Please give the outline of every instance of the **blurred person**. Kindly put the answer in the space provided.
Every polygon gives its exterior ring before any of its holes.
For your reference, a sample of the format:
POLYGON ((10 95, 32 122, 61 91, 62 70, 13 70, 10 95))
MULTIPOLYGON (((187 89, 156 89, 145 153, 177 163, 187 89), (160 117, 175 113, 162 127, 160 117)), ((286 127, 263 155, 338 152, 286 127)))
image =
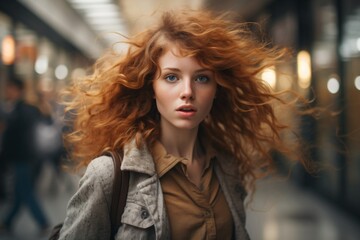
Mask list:
POLYGON ((209 11, 165 11, 157 25, 124 41, 130 45, 125 54, 105 55, 96 62, 93 74, 73 83, 68 92, 67 110, 74 118, 72 129, 67 136, 69 150, 77 170, 87 167, 77 191, 68 203, 67 214, 58 239, 109 239, 111 235, 109 207, 111 199, 114 167, 111 158, 103 155, 104 150, 120 151, 123 155, 121 170, 130 172, 129 188, 121 225, 114 239, 249 239, 245 224, 244 202, 248 192, 253 190, 255 180, 272 170, 275 164, 270 151, 278 151, 298 156, 296 160, 304 163, 301 153, 280 137, 283 131, 291 131, 275 113, 275 104, 290 106, 258 76, 263 70, 276 64, 287 52, 255 39, 247 24, 239 24, 223 15, 218 15, 209 11))
POLYGON ((36 135, 35 139, 36 143, 36 149, 38 153, 42 158, 44 162, 48 162, 54 170, 55 174, 52 174, 49 183, 49 192, 53 195, 57 192, 58 188, 56 182, 59 178, 62 184, 66 184, 66 188, 72 189, 72 184, 64 176, 61 166, 66 154, 62 138, 62 131, 64 126, 63 121, 63 113, 64 111, 63 106, 58 103, 56 92, 50 89, 44 89, 40 87, 38 93, 39 99, 38 106, 44 117, 37 123, 36 130, 36 135))
POLYGON ((14 77, 6 82, 5 95, 9 109, 9 115, 7 119, 0 154, 2 161, 6 161, 13 170, 14 174, 14 199, 6 216, 1 222, 0 230, 10 232, 14 224, 14 220, 18 214, 21 207, 25 206, 29 209, 32 216, 39 226, 41 233, 47 231, 49 226, 48 221, 38 200, 35 192, 36 182, 38 175, 39 161, 34 144, 34 136, 35 126, 41 115, 39 109, 27 103, 23 98, 25 86, 23 81, 14 77))
MULTIPOLYGON (((5 200, 6 198, 6 193, 5 178, 7 166, 7 162, 4 160, 3 162, 1 158, 0 159, 0 163, 2 167, 0 169, 0 202, 5 200)), ((5 128, 6 121, 7 115, 5 104, 4 105, 2 101, 0 104, 0 152, 1 154, 2 141, 3 135, 5 128)))

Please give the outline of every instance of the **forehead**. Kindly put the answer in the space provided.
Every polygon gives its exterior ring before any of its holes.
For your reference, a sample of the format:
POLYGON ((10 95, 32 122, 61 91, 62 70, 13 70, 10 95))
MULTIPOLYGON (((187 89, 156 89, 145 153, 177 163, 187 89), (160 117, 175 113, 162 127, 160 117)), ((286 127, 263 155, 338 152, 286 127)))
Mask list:
POLYGON ((159 57, 158 63, 161 68, 172 67, 190 67, 203 68, 201 65, 200 61, 194 56, 190 54, 187 54, 178 47, 173 45, 165 49, 164 50, 163 54, 159 57))

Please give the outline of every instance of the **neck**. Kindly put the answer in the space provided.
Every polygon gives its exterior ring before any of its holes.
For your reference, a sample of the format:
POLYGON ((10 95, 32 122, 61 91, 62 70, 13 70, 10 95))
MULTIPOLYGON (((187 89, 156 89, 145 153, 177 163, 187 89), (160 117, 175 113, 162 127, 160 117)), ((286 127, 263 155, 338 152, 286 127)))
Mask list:
POLYGON ((194 129, 188 130, 183 130, 175 129, 172 131, 167 130, 162 132, 160 139, 161 142, 164 146, 167 152, 172 155, 187 158, 191 163, 195 159, 200 156, 200 148, 197 142, 198 128, 194 129))

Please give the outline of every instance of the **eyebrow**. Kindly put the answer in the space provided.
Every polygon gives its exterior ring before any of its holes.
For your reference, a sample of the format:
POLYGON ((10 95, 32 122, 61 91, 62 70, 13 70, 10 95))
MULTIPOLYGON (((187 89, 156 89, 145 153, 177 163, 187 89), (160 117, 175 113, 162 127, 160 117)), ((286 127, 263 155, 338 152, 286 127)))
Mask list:
MULTIPOLYGON (((162 69, 162 71, 167 70, 178 72, 181 72, 181 70, 177 68, 166 67, 162 69)), ((199 69, 195 71, 195 73, 208 72, 213 72, 209 69, 203 68, 201 69, 199 69)))

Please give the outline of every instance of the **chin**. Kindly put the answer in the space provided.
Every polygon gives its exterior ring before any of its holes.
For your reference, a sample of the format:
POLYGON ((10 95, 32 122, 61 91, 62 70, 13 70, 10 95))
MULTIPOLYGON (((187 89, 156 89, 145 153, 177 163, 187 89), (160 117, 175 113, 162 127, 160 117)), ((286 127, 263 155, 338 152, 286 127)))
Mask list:
MULTIPOLYGON (((197 129, 200 123, 200 122, 192 120, 187 119, 187 120, 182 119, 180 120, 176 119, 178 120, 172 121, 164 121, 165 124, 162 126, 169 130, 172 129, 182 130, 187 131, 197 129)), ((164 118, 163 120, 165 120, 164 118)))
POLYGON ((199 125, 200 124, 189 123, 185 123, 187 124, 175 124, 174 126, 179 129, 188 130, 196 129, 199 125))

